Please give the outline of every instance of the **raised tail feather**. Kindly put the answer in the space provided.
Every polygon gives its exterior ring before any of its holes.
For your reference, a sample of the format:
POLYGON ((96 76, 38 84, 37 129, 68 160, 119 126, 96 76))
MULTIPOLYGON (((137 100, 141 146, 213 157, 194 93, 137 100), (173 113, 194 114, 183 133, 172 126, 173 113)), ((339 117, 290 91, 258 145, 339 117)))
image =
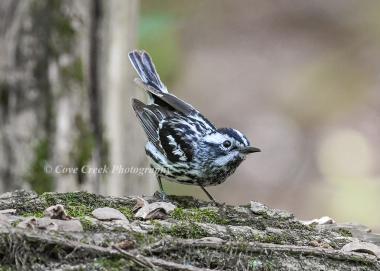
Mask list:
MULTIPOLYGON (((191 116, 204 125, 205 129, 215 130, 216 129, 213 124, 200 114, 201 113, 192 106, 174 95, 169 93, 165 85, 161 81, 159 76, 149 55, 144 51, 134 50, 129 53, 130 61, 137 72, 140 78, 136 78, 135 81, 137 85, 148 92, 149 98, 148 102, 146 106, 160 106, 159 112, 170 116, 173 112, 187 116, 191 116)), ((158 109, 154 107, 145 108, 145 110, 139 113, 138 107, 142 106, 134 102, 133 107, 137 114, 140 120, 142 120, 147 110, 158 109)), ((147 120, 151 121, 148 115, 147 120)), ((148 122, 142 124, 146 126, 148 122)))
POLYGON ((153 88, 158 91, 165 93, 168 93, 166 86, 162 83, 153 63, 149 55, 144 51, 133 50, 129 54, 129 58, 133 66, 134 67, 143 83, 153 88))

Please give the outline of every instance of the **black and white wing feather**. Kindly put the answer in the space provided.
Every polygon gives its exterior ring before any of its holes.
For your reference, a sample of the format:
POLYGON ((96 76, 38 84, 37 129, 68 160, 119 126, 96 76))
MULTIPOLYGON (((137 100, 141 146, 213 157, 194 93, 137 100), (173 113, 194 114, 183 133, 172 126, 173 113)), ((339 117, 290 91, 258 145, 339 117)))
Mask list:
POLYGON ((188 129, 184 130, 181 124, 181 118, 174 117, 167 120, 168 121, 164 120, 160 125, 159 132, 160 143, 166 157, 172 162, 190 162, 193 158, 193 154, 194 150, 193 145, 194 141, 192 139, 188 134, 188 129))
POLYGON ((136 99, 132 99, 132 106, 137 116, 140 121, 149 141, 153 143, 156 148, 163 151, 160 144, 159 131, 159 126, 161 121, 170 116, 174 114, 166 109, 154 104, 150 105, 147 105, 136 99))
POLYGON ((189 125, 184 121, 183 117, 172 111, 166 109, 155 104, 147 105, 136 99, 132 99, 132 105, 137 116, 140 121, 149 141, 163 154, 172 162, 181 162, 190 161, 193 156, 193 148, 192 144, 195 134, 189 125))

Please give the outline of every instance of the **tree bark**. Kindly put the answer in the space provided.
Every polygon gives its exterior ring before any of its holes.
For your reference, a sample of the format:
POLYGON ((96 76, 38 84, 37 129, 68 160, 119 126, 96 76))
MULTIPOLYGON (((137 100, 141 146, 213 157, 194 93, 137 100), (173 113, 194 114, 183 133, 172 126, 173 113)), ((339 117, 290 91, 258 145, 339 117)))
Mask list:
POLYGON ((138 0, 114 0, 110 1, 94 0, 53 0, 49 1, 29 0, 6 0, 0 2, 0 41, 2 45, 0 52, 0 191, 8 191, 16 188, 31 187, 38 192, 51 191, 70 191, 82 189, 93 192, 108 192, 115 195, 152 192, 152 184, 146 176, 119 173, 101 174, 86 174, 81 171, 83 166, 98 168, 104 165, 126 167, 145 167, 146 163, 143 147, 145 139, 130 106, 131 97, 141 97, 144 93, 136 91, 132 81, 134 76, 127 55, 130 50, 136 47, 137 40, 136 33, 138 14, 138 0), (65 168, 78 168, 78 174, 53 173, 57 166, 65 168))
POLYGON ((89 155, 83 153, 79 146, 83 137, 91 137, 89 125, 89 104, 87 96, 87 83, 85 58, 88 50, 88 11, 89 1, 64 1, 58 0, 46 1, 28 0, 30 1, 7 0, 0 2, 1 21, 2 29, 0 35, 1 44, 0 53, 1 110, 0 131, 0 176, 3 185, 2 190, 31 186, 40 192, 55 189, 63 191, 78 188, 77 175, 49 174, 45 169, 46 165, 74 167, 89 159, 89 155))

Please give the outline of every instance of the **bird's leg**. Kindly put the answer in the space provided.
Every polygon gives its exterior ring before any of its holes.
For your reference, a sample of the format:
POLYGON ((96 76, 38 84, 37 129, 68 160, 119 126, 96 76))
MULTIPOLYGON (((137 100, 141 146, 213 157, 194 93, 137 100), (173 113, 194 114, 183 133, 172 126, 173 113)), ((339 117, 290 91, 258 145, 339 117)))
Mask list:
POLYGON ((202 190, 203 190, 210 200, 214 202, 215 204, 216 202, 215 201, 208 191, 204 188, 200 182, 198 182, 198 184, 202 190))
POLYGON ((160 196, 162 200, 166 200, 167 196, 165 192, 164 191, 161 179, 161 177, 157 175, 156 178, 157 176, 158 185, 159 183, 160 192, 160 196))

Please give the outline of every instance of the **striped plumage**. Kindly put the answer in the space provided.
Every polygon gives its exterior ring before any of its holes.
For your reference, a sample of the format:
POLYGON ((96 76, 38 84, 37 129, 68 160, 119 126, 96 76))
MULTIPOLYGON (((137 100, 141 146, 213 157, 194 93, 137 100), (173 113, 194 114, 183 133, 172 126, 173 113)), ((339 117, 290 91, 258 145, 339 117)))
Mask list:
POLYGON ((212 200, 211 195, 205 190, 204 186, 218 185, 224 181, 230 176, 249 153, 261 151, 259 149, 252 147, 246 137, 240 132, 231 128, 224 128, 218 129, 197 110, 190 105, 168 92, 166 86, 162 83, 151 59, 145 51, 135 51, 129 53, 130 60, 140 78, 136 78, 135 82, 149 93, 150 100, 147 105, 136 99, 132 99, 132 105, 148 138, 148 142, 145 147, 146 153, 150 159, 151 166, 158 171, 157 176, 163 196, 164 194, 160 177, 183 184, 199 185, 212 200))

